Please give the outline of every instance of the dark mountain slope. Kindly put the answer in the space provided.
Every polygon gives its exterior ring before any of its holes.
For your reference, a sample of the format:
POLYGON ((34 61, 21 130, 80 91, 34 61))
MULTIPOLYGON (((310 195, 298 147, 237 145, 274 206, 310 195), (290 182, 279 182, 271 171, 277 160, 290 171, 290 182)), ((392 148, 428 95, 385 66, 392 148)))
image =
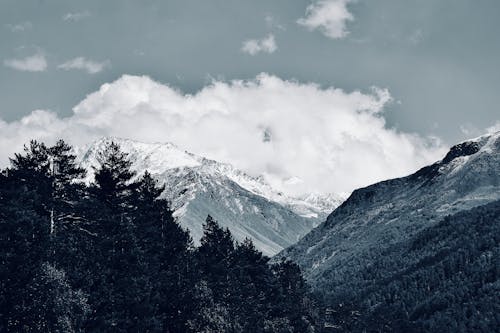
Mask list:
POLYGON ((384 324, 395 329, 404 322, 406 327, 412 327, 418 331, 441 332, 493 332, 500 327, 500 200, 492 203, 446 217, 436 225, 418 233, 411 241, 393 246, 385 251, 372 263, 360 270, 358 277, 360 283, 354 289, 344 290, 344 298, 357 305, 363 312, 362 320, 357 323, 358 328, 367 327, 377 328, 383 330, 384 324))
MULTIPOLYGON (((468 211, 500 199, 500 132, 455 145, 443 159, 406 177, 385 181, 357 190, 320 225, 304 237, 296 244, 283 251, 278 257, 289 257, 299 263, 313 288, 325 297, 329 304, 352 303, 357 310, 363 310, 363 321, 372 317, 378 319, 367 326, 383 323, 384 315, 392 326, 394 318, 406 318, 407 323, 431 325, 435 321, 441 325, 454 316, 466 298, 475 297, 479 300, 474 304, 481 304, 480 297, 490 297, 498 286, 497 275, 498 261, 488 261, 498 243, 498 203, 468 211), (433 308, 436 302, 428 296, 446 291, 447 295, 437 310, 433 308), (458 285, 468 286, 468 291, 459 290, 458 285), (470 231, 464 230, 468 223, 472 223, 470 231), (426 309, 428 303, 431 310, 426 309)), ((477 318, 493 318, 481 312, 477 318)), ((499 304, 485 300, 487 306, 499 304)))

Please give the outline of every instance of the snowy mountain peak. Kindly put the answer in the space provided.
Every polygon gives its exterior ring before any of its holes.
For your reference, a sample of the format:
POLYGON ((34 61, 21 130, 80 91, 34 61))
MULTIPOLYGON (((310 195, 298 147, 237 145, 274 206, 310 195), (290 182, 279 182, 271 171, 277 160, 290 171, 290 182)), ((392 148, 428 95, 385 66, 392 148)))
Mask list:
MULTIPOLYGON (((115 137, 104 137, 85 147, 80 153, 82 165, 88 170, 97 165, 97 152, 105 149, 106 145, 113 142, 119 145, 123 151, 127 153, 132 163, 132 168, 141 175, 147 169, 152 175, 160 175, 177 168, 192 168, 206 175, 223 176, 228 178, 246 190, 257 195, 290 208, 299 215, 311 218, 318 218, 325 217, 333 208, 338 206, 348 196, 344 195, 312 193, 296 197, 290 196, 274 189, 270 184, 266 182, 263 176, 251 176, 227 163, 223 163, 200 156, 194 154, 184 150, 171 143, 147 143, 115 137)), ((93 175, 90 171, 88 180, 92 179, 93 175)))
MULTIPOLYGON (((500 151, 500 132, 483 135, 477 138, 461 142, 451 147, 443 159, 421 169, 409 177, 412 180, 422 179, 428 182, 434 182, 439 178, 444 176, 450 178, 456 177, 457 174, 462 174, 464 171, 480 167, 484 164, 498 159, 498 154, 500 151)), ((470 174, 465 176, 470 178, 470 174)))
POLYGON ((142 166, 147 167, 148 171, 152 173, 161 173, 169 169, 181 167, 193 167, 201 165, 203 159, 181 149, 171 143, 144 143, 132 140, 113 137, 106 137, 98 140, 86 147, 86 151, 82 159, 83 163, 97 165, 97 152, 104 150, 109 143, 113 142, 119 145, 124 152, 126 152, 133 163, 136 170, 140 170, 142 166))
POLYGON ((169 200, 181 225, 189 229, 196 244, 202 234, 202 223, 208 214, 212 215, 225 227, 229 227, 236 239, 241 241, 246 237, 253 239, 256 246, 268 255, 272 255, 295 242, 317 224, 324 220, 329 212, 343 201, 343 197, 331 194, 327 195, 312 194, 299 197, 291 197, 272 188, 262 176, 254 177, 226 163, 222 163, 187 152, 170 143, 144 143, 126 139, 110 137, 100 139, 77 152, 80 157, 80 164, 89 171, 87 181, 91 181, 93 177, 93 167, 98 166, 97 155, 111 142, 118 144, 123 151, 127 153, 132 163, 131 168, 140 176, 146 169, 166 187, 164 197, 169 200))
POLYGON ((452 161, 457 158, 462 157, 473 155, 480 152, 485 153, 489 153, 500 150, 500 131, 494 133, 488 134, 469 140, 460 143, 451 147, 449 151, 443 159, 441 163, 448 163, 452 161))

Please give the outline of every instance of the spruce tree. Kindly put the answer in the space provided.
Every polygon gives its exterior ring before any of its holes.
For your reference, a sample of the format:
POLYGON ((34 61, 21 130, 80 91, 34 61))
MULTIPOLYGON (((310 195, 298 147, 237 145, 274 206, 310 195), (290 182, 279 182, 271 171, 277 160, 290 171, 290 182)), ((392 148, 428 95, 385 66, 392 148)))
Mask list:
POLYGON ((45 227, 46 216, 39 216, 38 203, 41 199, 34 190, 29 190, 27 186, 23 186, 13 179, 2 177, 0 192, 0 244, 3 244, 0 248, 0 331, 22 331, 22 319, 20 315, 32 300, 23 292, 32 279, 41 262, 46 259, 46 249, 48 245, 49 232, 45 227))
POLYGON ((281 313, 278 317, 285 317, 289 319, 291 325, 296 331, 303 332, 312 332, 315 325, 315 321, 314 304, 310 301, 309 288, 305 280, 302 275, 300 268, 297 264, 287 259, 283 259, 272 267, 277 280, 277 284, 279 292, 279 297, 276 301, 276 304, 279 308, 281 313))
POLYGON ((187 320, 192 311, 192 295, 189 291, 193 289, 194 283, 191 272, 191 261, 190 250, 192 243, 188 233, 177 224, 166 200, 160 198, 165 186, 159 186, 147 170, 137 183, 134 217, 137 241, 141 252, 141 261, 145 264, 146 272, 150 281, 150 289, 148 300, 151 313, 155 313, 155 320, 159 320, 164 331, 175 332, 185 331, 187 320))
POLYGON ((31 300, 23 291, 34 277, 39 266, 48 256, 50 244, 49 239, 49 228, 50 222, 47 208, 50 203, 49 154, 45 145, 32 140, 29 145, 24 146, 24 154, 17 154, 11 160, 11 165, 3 174, 1 178, 0 197, 0 242, 2 246, 0 254, 0 281, 1 286, 0 293, 1 323, 0 328, 10 331, 21 331, 22 323, 21 313, 30 306, 31 300))
POLYGON ((132 213, 134 209, 132 201, 134 190, 137 186, 132 182, 134 174, 130 169, 131 163, 126 155, 115 142, 111 142, 98 156, 99 165, 95 169, 95 184, 91 190, 94 208, 94 226, 93 231, 96 235, 93 257, 94 264, 92 292, 90 302, 94 309, 88 324, 88 330, 98 332, 116 332, 139 331, 148 323, 143 322, 142 296, 147 293, 147 282, 141 273, 143 269, 140 260, 140 253, 134 233, 135 229, 132 213))
MULTIPOLYGON (((82 257, 78 257, 74 253, 85 253, 77 250, 84 244, 79 236, 85 219, 78 208, 85 193, 85 188, 81 181, 86 172, 76 165, 76 157, 72 152, 72 148, 61 140, 51 147, 33 140, 24 148, 24 154, 16 154, 11 160, 11 166, 5 173, 2 189, 5 205, 3 222, 10 228, 7 238, 6 247, 13 248, 13 256, 9 256, 9 261, 17 266, 10 272, 13 283, 8 288, 18 301, 14 302, 14 312, 27 318, 35 316, 38 307, 35 303, 38 299, 26 291, 33 285, 44 279, 48 271, 40 268, 46 265, 61 266, 70 272, 69 278, 79 277, 78 286, 71 290, 77 290, 81 285, 80 281, 86 277, 79 269, 82 257)), ((28 320, 10 320, 15 325, 20 325, 28 320)), ((48 318, 43 325, 48 327, 54 323, 48 318)), ((10 263, 6 263, 6 267, 10 267, 10 263)), ((51 297, 47 294, 43 297, 51 297)))
POLYGON ((72 148, 62 140, 58 140, 56 144, 48 149, 50 166, 49 170, 51 185, 51 193, 50 197, 52 201, 50 206, 51 222, 51 234, 56 234, 58 228, 64 228, 67 224, 74 223, 79 223, 83 218, 76 214, 76 207, 80 198, 84 193, 83 185, 81 181, 86 174, 85 170, 77 165, 76 160, 76 156, 72 152, 72 148))
POLYGON ((263 332, 266 318, 270 310, 268 304, 272 302, 270 290, 272 274, 268 265, 269 258, 263 256, 261 252, 256 249, 252 241, 247 237, 242 243, 237 245, 234 254, 233 263, 231 267, 232 278, 230 287, 232 296, 231 307, 230 307, 234 314, 234 318, 239 322, 243 332, 254 333, 263 332))
POLYGON ((229 297, 227 287, 231 278, 229 268, 231 267, 234 251, 234 241, 229 230, 221 228, 215 220, 209 214, 203 226, 204 233, 200 241, 201 243, 200 247, 197 249, 196 258, 200 276, 207 281, 208 285, 212 290, 214 297, 217 302, 222 301, 227 302, 229 297))

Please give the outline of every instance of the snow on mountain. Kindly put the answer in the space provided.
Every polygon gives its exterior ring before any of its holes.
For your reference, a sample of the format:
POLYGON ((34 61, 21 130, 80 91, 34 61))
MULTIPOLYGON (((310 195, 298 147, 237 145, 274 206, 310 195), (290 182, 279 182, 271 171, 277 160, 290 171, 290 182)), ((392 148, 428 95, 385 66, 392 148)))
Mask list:
POLYGON ((362 269, 367 269, 378 256, 383 256, 386 250, 404 244, 419 232, 434 225, 447 216, 500 199, 500 131, 454 145, 443 159, 406 177, 384 181, 354 191, 347 200, 330 214, 326 221, 311 231, 297 243, 286 249, 275 258, 286 256, 298 262, 304 270, 306 276, 315 288, 331 292, 353 288, 350 284, 353 280, 362 281, 362 269))
POLYGON ((144 143, 118 138, 103 138, 83 148, 77 150, 81 165, 89 171, 87 181, 93 180, 92 167, 98 164, 96 158, 98 152, 103 150, 110 141, 119 144, 122 150, 128 154, 132 164, 132 169, 140 175, 147 170, 167 187, 163 196, 169 200, 181 225, 189 230, 195 242, 198 243, 202 235, 202 224, 208 213, 217 219, 221 225, 229 228, 237 240, 241 241, 246 237, 250 237, 258 248, 268 255, 273 255, 289 245, 293 244, 327 216, 330 211, 342 202, 342 197, 334 195, 319 195, 313 194, 297 198, 288 196, 275 190, 261 177, 253 177, 229 165, 204 158, 182 150, 170 143, 144 143))

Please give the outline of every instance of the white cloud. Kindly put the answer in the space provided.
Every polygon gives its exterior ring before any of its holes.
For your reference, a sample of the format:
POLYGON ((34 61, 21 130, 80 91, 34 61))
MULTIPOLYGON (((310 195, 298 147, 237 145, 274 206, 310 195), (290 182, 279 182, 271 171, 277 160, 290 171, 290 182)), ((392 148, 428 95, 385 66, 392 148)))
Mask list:
POLYGON ((72 12, 67 13, 63 15, 62 19, 67 22, 77 22, 90 16, 91 15, 89 11, 85 10, 85 11, 70 13, 72 12))
POLYGON ((251 55, 255 55, 261 52, 269 53, 273 53, 277 50, 277 46, 275 40, 274 34, 270 34, 260 40, 256 39, 252 39, 244 41, 242 45, 241 51, 247 53, 251 55))
POLYGON ((72 117, 62 118, 49 111, 37 110, 18 121, 8 123, 0 121, 0 163, 5 165, 8 157, 21 149, 23 144, 32 138, 53 142, 58 138, 63 138, 74 144, 82 145, 102 136, 116 136, 148 142, 172 142, 187 150, 216 160, 231 163, 253 175, 263 175, 275 187, 288 194, 343 192, 384 179, 411 173, 420 167, 441 158, 444 152, 440 144, 421 137, 387 128, 383 116, 383 107, 392 100, 388 90, 373 88, 370 93, 348 92, 334 88, 324 89, 315 84, 283 80, 269 74, 262 74, 251 81, 214 81, 195 94, 185 94, 143 76, 124 76, 112 83, 105 84, 74 107, 72 117))
POLYGON ((14 69, 22 71, 39 72, 47 70, 47 62, 45 56, 41 53, 37 53, 35 54, 24 58, 20 58, 8 59, 4 60, 4 66, 14 69))
POLYGON ((348 33, 346 26, 347 22, 355 19, 348 9, 347 4, 353 0, 320 0, 309 5, 306 10, 306 14, 304 18, 301 18, 296 22, 312 31, 317 29, 323 33, 326 36, 333 39, 337 39, 344 38, 348 33))
POLYGON ((22 22, 15 24, 6 24, 6 27, 13 32, 22 32, 28 30, 30 30, 32 27, 32 23, 28 21, 24 21, 26 22, 22 22))
POLYGON ((78 57, 67 61, 59 65, 58 68, 65 70, 82 70, 86 71, 90 74, 94 74, 100 72, 109 65, 109 61, 102 62, 98 62, 81 57, 78 57))

